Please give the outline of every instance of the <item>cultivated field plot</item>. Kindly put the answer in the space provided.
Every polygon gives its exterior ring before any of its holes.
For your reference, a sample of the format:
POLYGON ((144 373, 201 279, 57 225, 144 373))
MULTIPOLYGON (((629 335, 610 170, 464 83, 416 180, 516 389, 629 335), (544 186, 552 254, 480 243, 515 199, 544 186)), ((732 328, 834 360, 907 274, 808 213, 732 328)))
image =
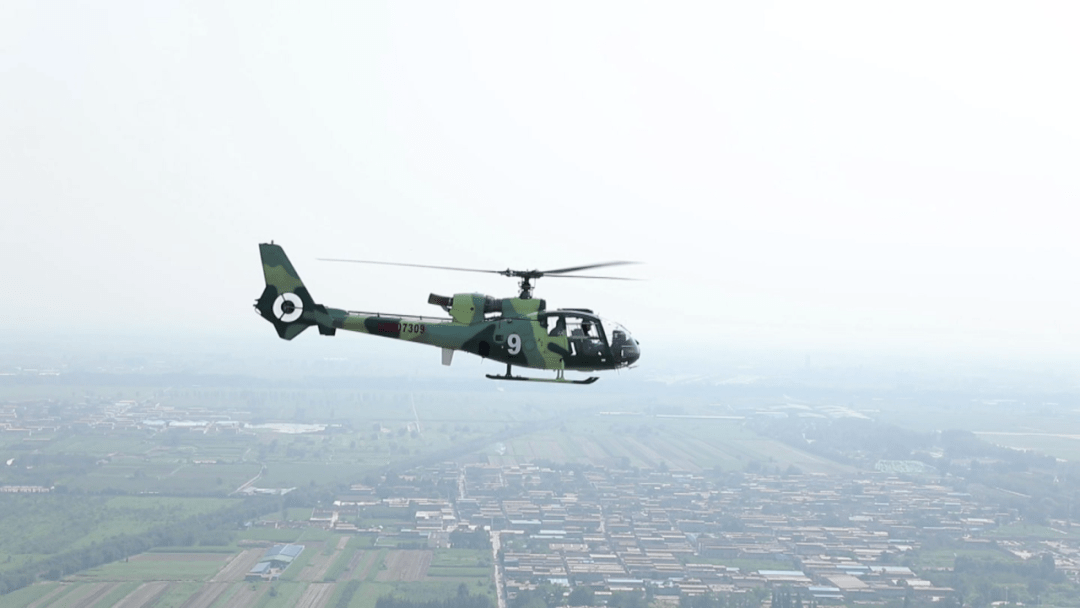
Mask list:
POLYGON ((871 418, 916 431, 966 430, 973 432, 985 441, 1006 447, 1029 450, 1071 461, 1080 460, 1080 418, 1074 404, 1027 402, 1012 400, 981 400, 964 399, 957 401, 924 403, 910 400, 894 402, 876 401, 862 411, 871 418))
POLYGON ((228 556, 228 560, 225 566, 215 574, 211 580, 214 582, 225 582, 243 580, 244 577, 258 562, 266 550, 259 548, 257 549, 247 549, 238 554, 228 556))
POLYGON ((1080 434, 1065 434, 1052 432, 1034 431, 1018 432, 1014 430, 1004 432, 977 432, 978 437, 993 444, 1016 449, 1034 451, 1073 462, 1080 460, 1080 434))
POLYGON ((491 552, 486 550, 462 549, 441 549, 434 553, 432 560, 427 569, 426 581, 440 580, 446 582, 474 582, 478 579, 493 580, 494 569, 491 563, 491 552))
POLYGON ((381 582, 394 581, 417 581, 424 580, 432 560, 432 551, 426 550, 389 550, 383 561, 385 568, 377 575, 376 580, 381 582))
POLYGON ((324 568, 317 572, 313 571, 307 580, 316 581, 332 582, 348 576, 357 566, 365 554, 359 550, 361 546, 366 546, 366 538, 341 536, 333 546, 335 550, 328 557, 324 568))
POLYGON ((128 595, 123 598, 116 604, 116 608, 141 608, 145 606, 151 606, 161 598, 170 587, 170 583, 162 582, 149 582, 141 585, 128 595))
POLYGON ((371 608, 379 597, 390 594, 419 601, 434 600, 456 594, 458 585, 465 582, 471 593, 491 595, 492 571, 489 551, 464 549, 406 550, 370 548, 368 538, 329 533, 314 541, 298 540, 306 549, 279 582, 248 582, 243 579, 265 552, 265 548, 251 548, 233 552, 149 552, 72 576, 59 583, 40 584, 0 598, 0 605, 7 607, 37 606, 43 608, 103 608, 115 606, 169 608, 197 608, 248 607, 268 608, 300 606, 318 608, 330 606, 345 584, 359 584, 348 605, 352 607, 371 608))
POLYGON ((490 461, 500 463, 542 460, 573 463, 577 462, 603 466, 657 468, 695 472, 713 468, 742 471, 751 461, 785 468, 792 464, 805 472, 834 474, 849 472, 847 467, 760 436, 744 427, 741 420, 717 419, 679 419, 636 416, 629 419, 599 416, 566 423, 561 427, 507 441, 505 454, 488 456, 490 461))
POLYGON ((333 463, 320 463, 315 467, 311 463, 295 462, 270 462, 267 466, 267 470, 254 485, 269 487, 293 487, 313 481, 319 485, 357 482, 357 465, 345 462, 333 463))
POLYGON ((308 585, 296 603, 292 604, 298 608, 321 608, 326 605, 333 593, 335 585, 331 583, 320 583, 308 585))
POLYGON ((146 433, 135 433, 128 431, 118 431, 106 435, 71 435, 46 442, 40 446, 42 452, 48 454, 75 454, 82 453, 103 456, 114 453, 129 454, 142 454, 153 447, 153 443, 148 441, 146 433))
POLYGON ((48 582, 44 583, 40 583, 20 589, 6 595, 0 597, 5 604, 9 604, 13 606, 24 606, 39 605, 52 599, 67 587, 65 584, 53 582, 48 582))
POLYGON ((1039 539, 1055 541, 1066 539, 1075 539, 1080 538, 1080 528, 1073 527, 1065 528, 1043 526, 1025 522, 1017 522, 981 532, 983 537, 1003 540, 1007 539, 1039 539))
POLYGON ((120 534, 137 534, 159 525, 164 521, 180 521, 193 516, 212 513, 236 504, 236 499, 212 498, 188 498, 141 496, 84 496, 65 494, 0 494, 0 571, 21 565, 25 560, 42 558, 51 553, 84 548, 120 534))
POLYGON ((868 416, 906 428, 923 431, 959 429, 975 432, 1005 432, 1014 431, 1055 434, 1080 435, 1080 417, 1074 409, 1060 404, 1022 403, 1014 401, 975 401, 966 399, 959 402, 939 403, 919 403, 912 401, 896 402, 880 401, 874 403, 874 411, 866 411, 868 416))
POLYGON ((161 552, 153 552, 136 555, 131 557, 127 561, 136 563, 143 562, 211 562, 219 566, 230 563, 234 556, 220 553, 199 553, 181 552, 177 553, 161 552))
MULTIPOLYGON (((145 553, 72 576, 60 583, 34 586, 0 598, 0 605, 10 606, 105 608, 115 606, 139 607, 150 606, 158 607, 209 608, 216 606, 252 606, 272 587, 261 582, 253 587, 243 579, 265 552, 263 548, 243 550, 239 553, 145 553)), ((307 583, 275 583, 274 601, 263 604, 270 606, 292 606, 297 604, 307 588, 307 583)), ((325 597, 325 589, 317 597, 325 597)))
POLYGON ((953 548, 937 550, 923 549, 915 552, 913 559, 915 567, 922 568, 951 568, 954 564, 957 557, 967 557, 975 559, 986 559, 998 561, 1020 562, 1018 558, 997 547, 991 546, 984 547, 964 548, 953 548))
POLYGON ((209 581, 226 563, 224 556, 217 554, 213 555, 213 560, 198 559, 198 554, 162 554, 166 555, 176 555, 180 559, 162 560, 142 560, 136 556, 128 562, 116 562, 88 570, 71 576, 69 580, 77 581, 209 581))
POLYGON ((214 582, 205 584, 199 588, 199 590, 186 599, 182 608, 208 608, 226 596, 232 585, 229 583, 214 582))

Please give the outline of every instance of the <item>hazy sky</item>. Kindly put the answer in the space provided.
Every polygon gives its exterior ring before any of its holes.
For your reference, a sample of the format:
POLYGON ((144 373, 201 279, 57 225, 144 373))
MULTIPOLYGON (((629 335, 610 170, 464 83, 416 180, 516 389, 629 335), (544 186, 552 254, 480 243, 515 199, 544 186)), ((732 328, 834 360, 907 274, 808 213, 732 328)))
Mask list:
MULTIPOLYGON (((646 367, 651 344, 706 350, 756 344, 798 349, 863 348, 933 352, 967 351, 1061 355, 1080 352, 1077 205, 1080 200, 1080 11, 1074 3, 394 2, 45 2, 9 0, 0 4, 0 249, 7 269, 0 327, 7 334, 128 332, 263 340, 268 350, 288 347, 249 308, 263 288, 256 243, 272 239, 283 244, 316 300, 341 308, 435 314, 426 294, 474 291, 510 296, 515 284, 500 277, 316 262, 316 257, 347 257, 486 268, 551 268, 617 259, 643 261, 621 273, 649 280, 635 283, 541 279, 537 293, 554 306, 586 306, 627 325, 642 342, 646 367)), ((418 365, 437 365, 437 351, 414 347, 418 365)), ((374 338, 347 336, 355 349, 379 349, 374 338)))

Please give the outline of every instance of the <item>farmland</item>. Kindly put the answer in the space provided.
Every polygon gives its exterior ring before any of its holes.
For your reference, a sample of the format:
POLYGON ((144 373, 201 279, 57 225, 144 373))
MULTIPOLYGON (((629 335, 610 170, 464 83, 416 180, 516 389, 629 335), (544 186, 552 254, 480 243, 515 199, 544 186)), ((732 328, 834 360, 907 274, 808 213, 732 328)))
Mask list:
POLYGON ((851 470, 838 464, 789 447, 782 443, 761 436, 748 429, 741 419, 697 419, 648 417, 642 416, 595 416, 564 423, 558 428, 530 434, 505 443, 505 453, 488 455, 492 464, 508 464, 540 460, 590 464, 600 466, 630 466, 655 469, 660 467, 696 472, 708 469, 741 470, 754 461, 782 467, 795 466, 807 471, 825 473, 840 473, 851 470))
POLYGON ((210 513, 240 503, 237 499, 175 497, 79 496, 46 494, 42 495, 9 495, 0 495, 0 572, 20 565, 26 560, 32 560, 63 550, 76 550, 85 548, 120 534, 139 534, 165 522, 182 520, 210 513))
POLYGON ((463 581, 473 593, 490 594, 492 578, 491 566, 480 566, 484 552, 450 549, 420 550, 384 550, 359 548, 360 537, 333 535, 326 540, 306 544, 304 553, 313 556, 310 562, 293 564, 297 571, 279 581, 251 583, 243 579, 264 549, 239 549, 229 553, 150 553, 89 570, 59 582, 41 583, 4 596, 4 606, 34 606, 59 608, 65 606, 138 606, 152 600, 159 606, 182 606, 204 608, 220 606, 324 606, 351 581, 362 582, 362 592, 355 595, 349 605, 361 608, 372 606, 378 597, 389 593, 418 598, 440 597, 442 593, 453 593, 463 581), (345 563, 333 580, 327 580, 323 565, 345 563), (439 564, 440 572, 430 572, 432 563, 439 564))

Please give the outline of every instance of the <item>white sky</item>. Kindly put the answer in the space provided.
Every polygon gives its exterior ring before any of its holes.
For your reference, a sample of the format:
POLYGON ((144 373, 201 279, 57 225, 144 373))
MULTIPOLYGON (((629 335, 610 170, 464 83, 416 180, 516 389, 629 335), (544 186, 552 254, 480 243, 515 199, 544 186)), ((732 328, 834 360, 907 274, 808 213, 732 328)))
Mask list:
MULTIPOLYGON (((345 257, 489 268, 549 268, 619 259, 646 262, 620 273, 649 280, 635 283, 541 279, 537 293, 553 306, 586 306, 627 325, 643 343, 645 366, 652 343, 692 349, 755 346, 1060 355, 1080 352, 1077 215, 1080 198, 1080 9, 1073 3, 846 3, 580 2, 528 3, 40 2, 0 2, 0 251, 7 269, 0 324, 5 333, 126 331, 263 337, 277 349, 275 333, 249 309, 263 288, 256 243, 272 239, 283 244, 316 299, 335 307, 432 314, 426 294, 474 291, 511 296, 515 285, 502 277, 319 263, 316 257, 345 257)), ((353 349, 382 348, 368 337, 347 337, 353 349)), ((418 365, 436 365, 435 351, 416 353, 418 365)))

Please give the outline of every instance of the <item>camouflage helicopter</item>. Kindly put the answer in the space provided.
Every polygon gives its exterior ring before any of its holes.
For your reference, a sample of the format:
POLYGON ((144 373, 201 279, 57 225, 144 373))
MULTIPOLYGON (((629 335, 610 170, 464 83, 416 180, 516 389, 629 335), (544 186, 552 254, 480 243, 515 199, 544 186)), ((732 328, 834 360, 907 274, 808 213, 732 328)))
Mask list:
POLYGON ((589 371, 612 370, 628 367, 638 360, 641 348, 627 330, 619 324, 601 319, 590 310, 581 308, 546 310, 546 300, 532 298, 533 282, 546 275, 580 278, 623 279, 619 277, 592 277, 567 273, 630 262, 615 262, 545 271, 485 270, 354 260, 328 260, 492 273, 519 278, 519 297, 499 299, 476 293, 459 293, 451 297, 431 294, 428 301, 449 313, 450 318, 348 311, 316 304, 281 247, 272 242, 259 244, 266 286, 254 305, 257 313, 273 324, 282 339, 291 340, 309 326, 316 326, 322 335, 332 336, 340 329, 421 343, 442 348, 442 364, 450 366, 454 351, 460 350, 505 363, 507 367, 505 375, 486 375, 490 379, 585 384, 596 382, 595 376, 580 380, 564 379, 564 370, 589 371), (556 378, 534 378, 511 375, 511 366, 515 366, 556 371, 556 378))

